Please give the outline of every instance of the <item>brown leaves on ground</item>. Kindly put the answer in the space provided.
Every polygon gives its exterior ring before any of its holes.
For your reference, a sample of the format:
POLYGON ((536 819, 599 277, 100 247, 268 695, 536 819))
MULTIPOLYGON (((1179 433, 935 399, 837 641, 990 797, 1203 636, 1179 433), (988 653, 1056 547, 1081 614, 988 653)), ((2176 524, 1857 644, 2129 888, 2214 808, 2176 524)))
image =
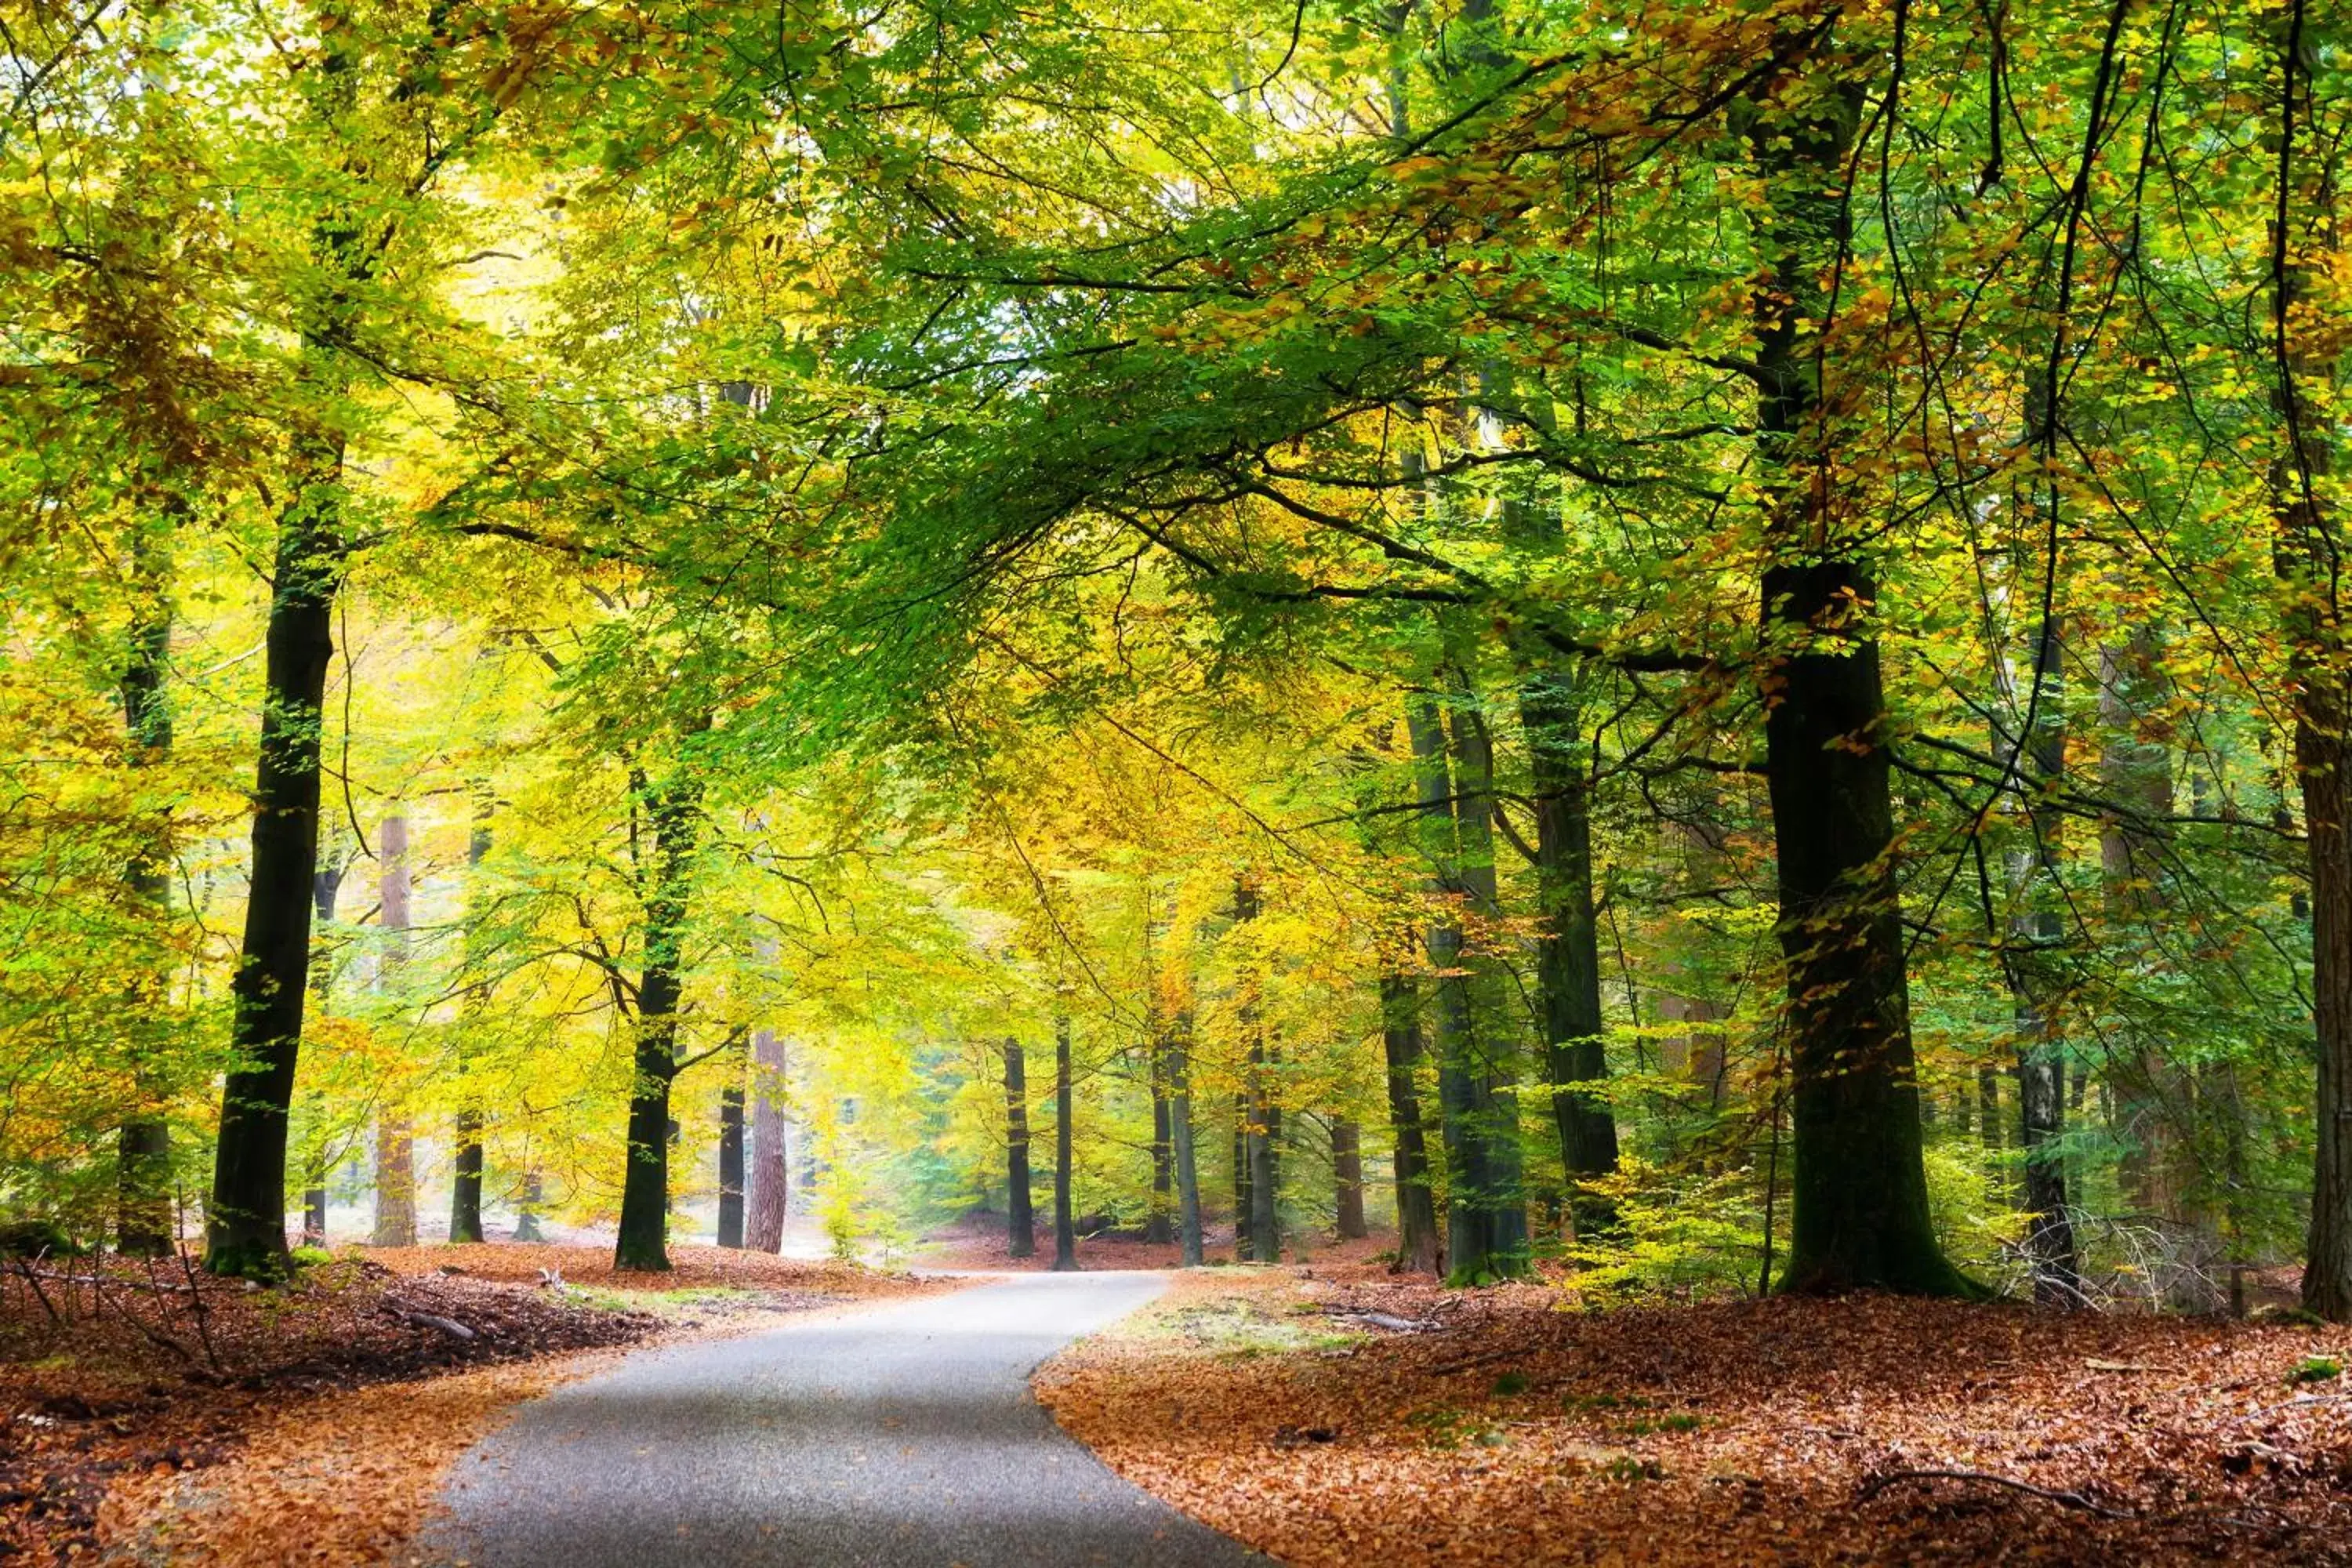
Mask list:
MULTIPOLYGON (((674 1245, 668 1249, 673 1267, 667 1273, 615 1269, 609 1247, 548 1244, 483 1243, 468 1245, 366 1249, 367 1260, 408 1276, 456 1275, 479 1279, 536 1284, 546 1274, 560 1273, 565 1284, 590 1289, 672 1292, 685 1290, 780 1291, 801 1297, 844 1300, 914 1294, 945 1287, 909 1275, 831 1260, 791 1259, 764 1253, 698 1245, 674 1245)), ((830 1304, 812 1300, 806 1305, 830 1304)))
POLYGON ((1454 1295, 1425 1286, 1319 1281, 1289 1272, 1187 1276, 1153 1311, 1048 1363, 1038 1388, 1063 1424, 1129 1478, 1195 1516, 1292 1564, 1905 1563, 2352 1562, 2352 1390, 2324 1374, 2352 1332, 2192 1320, 2056 1314, 2025 1308, 1860 1298, 1585 1313, 1559 1311, 1559 1293, 1534 1286, 1454 1295))
POLYGON ((150 1562, 242 1563, 377 1562, 421 1520, 448 1464, 512 1404, 600 1363, 602 1352, 722 1323, 736 1330, 786 1313, 948 1287, 898 1275, 701 1247, 675 1248, 678 1269, 665 1275, 615 1274, 604 1247, 479 1246, 373 1250, 307 1269, 279 1290, 209 1279, 184 1263, 79 1258, 0 1265, 0 1560, 35 1563, 94 1560, 103 1547, 150 1562), (562 1273, 563 1289, 542 1285, 542 1271, 562 1273))

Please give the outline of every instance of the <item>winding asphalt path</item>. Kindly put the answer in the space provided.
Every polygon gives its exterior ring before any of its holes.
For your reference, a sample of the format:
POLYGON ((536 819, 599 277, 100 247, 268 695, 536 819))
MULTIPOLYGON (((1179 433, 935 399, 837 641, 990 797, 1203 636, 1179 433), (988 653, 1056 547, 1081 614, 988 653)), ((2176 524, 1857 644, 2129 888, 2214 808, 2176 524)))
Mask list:
POLYGON ((446 1496, 454 1516, 425 1538, 427 1562, 484 1568, 1270 1568, 1269 1561, 1176 1512, 1116 1476, 1061 1430, 1029 1394, 1030 1372, 1058 1347, 1149 1302, 1165 1283, 1151 1274, 1033 1274, 887 1308, 631 1358, 612 1373, 565 1386, 534 1404, 458 1462, 446 1496))

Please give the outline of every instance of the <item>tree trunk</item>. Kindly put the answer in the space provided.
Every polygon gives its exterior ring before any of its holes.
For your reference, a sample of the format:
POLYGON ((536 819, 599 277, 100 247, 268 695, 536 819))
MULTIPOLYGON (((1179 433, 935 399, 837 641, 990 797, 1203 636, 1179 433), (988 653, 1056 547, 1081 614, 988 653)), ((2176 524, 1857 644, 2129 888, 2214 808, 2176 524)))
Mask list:
POLYGON ((1827 451, 1817 349, 1832 307, 1825 283, 1850 235, 1843 184, 1864 94, 1831 53, 1837 46, 1810 20, 1784 24, 1775 47, 1786 64, 1787 99, 1759 107, 1747 132, 1769 204, 1757 244, 1764 262, 1753 293, 1759 466, 1765 484, 1767 563, 1763 575, 1767 777, 1777 840, 1780 943, 1786 962, 1792 1118, 1791 1247, 1781 1289, 1830 1294, 1870 1287, 1918 1293, 1970 1294, 1971 1288, 1939 1253, 1929 1215, 1894 856, 1894 835, 1879 648, 1871 624, 1876 587, 1843 511, 1853 502, 1827 451))
POLYGON ((454 1120, 453 1184, 448 1239, 452 1245, 483 1242, 482 1195, 484 1169, 483 1113, 474 1078, 477 1037, 488 1006, 488 983, 483 975, 478 926, 484 914, 480 868, 491 845, 490 816, 493 800, 486 784, 476 784, 476 808, 467 847, 468 896, 474 906, 464 941, 467 984, 459 1027, 457 1058, 458 1108, 454 1120))
MULTIPOLYGON (((1249 1257, 1252 1261, 1272 1263, 1280 1261, 1279 1147, 1281 1112, 1269 1071, 1272 1063, 1262 1026, 1259 994, 1260 978, 1254 964, 1243 982, 1239 1012, 1247 1045, 1243 1152, 1247 1169, 1248 1200, 1238 1225, 1245 1223, 1249 1237, 1249 1257)), ((1234 896, 1234 926, 1237 930, 1256 920, 1261 909, 1255 886, 1244 878, 1236 881, 1234 896)))
MULTIPOLYGON (((319 826, 324 689, 332 655, 332 606, 350 547, 342 508, 346 442, 328 423, 293 432, 288 502, 279 514, 271 574, 245 924, 232 992, 230 1041, 235 1064, 225 1077, 206 1224, 205 1268, 216 1275, 276 1279, 289 1270, 285 1215, 287 1136, 302 1031, 319 826)), ((300 301, 301 379, 311 393, 339 400, 347 389, 338 365, 359 318, 356 289, 372 278, 392 230, 338 200, 317 217, 311 234, 315 295, 300 301)), ((359 76, 356 44, 339 35, 323 47, 312 111, 331 124, 356 102, 359 76)))
POLYGON ((543 1180, 541 1173, 534 1168, 525 1174, 516 1206, 517 1221, 512 1238, 517 1244, 539 1244, 546 1239, 538 1220, 544 1200, 543 1180))
MULTIPOLYGON (((2305 1309, 2331 1321, 2352 1321, 2352 740, 2346 732, 2352 715, 2340 582, 2344 552, 2327 494, 2335 466, 2332 435, 2341 413, 2329 399, 2338 366, 2312 345, 2333 341, 2331 327, 2343 312, 2331 141, 2341 141, 2341 127, 2297 124, 2302 110, 2317 110, 2322 97, 2311 90, 2314 64, 2326 57, 2303 0, 2291 0, 2283 25, 2278 222, 2273 226, 2272 328, 2277 382, 2275 401, 2287 444, 2275 478, 2279 568, 2292 588, 2287 615, 2295 716, 2295 749, 2310 869, 2314 1015, 2316 1051, 2314 1182, 2302 1294, 2305 1309)), ((2242 1258, 2231 1235, 2233 1308, 2241 1292, 2242 1258)), ((2237 1164, 2242 1140, 2230 1150, 2237 1164)))
POLYGON ((1017 1038, 1007 1037, 1003 1047, 1007 1112, 1008 1198, 1008 1255, 1016 1259, 1034 1256, 1035 1247, 1029 1128, 1025 1082, 1025 1052, 1017 1038))
POLYGON ((1171 1034, 1168 1068, 1172 1172, 1177 1203, 1178 1237, 1181 1267, 1201 1268, 1204 1261, 1201 1207, 1193 1134, 1190 1079, 1191 1016, 1181 1015, 1171 1034))
POLYGON ((1370 1235, 1365 1217, 1360 1131, 1355 1121, 1337 1115, 1330 1121, 1330 1136, 1335 1184, 1335 1234, 1341 1239, 1360 1239, 1370 1235))
POLYGON ((341 443, 329 439, 305 441, 294 499, 280 518, 265 650, 263 717, 255 788, 247 911, 233 996, 230 1044, 236 1062, 225 1079, 206 1230, 205 1267, 214 1274, 266 1279, 282 1277, 288 1266, 284 1215, 287 1130, 302 1028, 317 847, 323 696, 332 649, 330 616, 344 555, 341 524, 341 443))
POLYGON ((722 1088, 719 1111, 719 1187, 715 1239, 719 1247, 740 1249, 745 1246, 746 1127, 746 1096, 742 1079, 746 1064, 738 1052, 728 1052, 733 1079, 722 1088))
MULTIPOLYGON (((314 1128, 312 1142, 304 1153, 303 1244, 323 1247, 327 1240, 331 1152, 326 1129, 314 1128)), ((318 930, 324 931, 333 923, 345 865, 341 858, 324 858, 313 877, 312 900, 318 930)), ((315 1016, 324 1018, 331 1004, 333 970, 331 953, 321 945, 314 945, 307 975, 315 1016)), ((315 1089, 308 1093, 315 1115, 324 1115, 323 1097, 315 1089)))
MULTIPOLYGON (((413 1130, 406 1114, 394 1104, 388 1103, 379 1111, 375 1177, 375 1215, 371 1246, 406 1247, 417 1245, 413 1130)), ((386 817, 380 829, 380 924, 385 937, 379 974, 379 988, 396 997, 406 961, 410 915, 411 879, 407 858, 408 825, 404 816, 386 817)), ((389 1103, 401 1092, 397 1085, 385 1097, 389 1103)))
MULTIPOLYGON (((1449 1278, 1469 1284, 1524 1272, 1528 1260, 1517 1119, 1515 1053, 1501 1030, 1480 1031, 1473 979, 1474 961, 1457 917, 1432 921, 1425 944, 1437 981, 1439 1092, 1450 1178, 1447 1236, 1449 1278)), ((1420 797, 1438 869, 1435 889, 1465 914, 1490 920, 1498 912, 1490 813, 1493 807, 1491 755, 1470 698, 1461 695, 1448 731, 1433 700, 1415 699, 1407 715, 1418 767, 1420 797)))
POLYGON ((1169 1045, 1154 1016, 1149 1021, 1149 1076, 1153 1123, 1151 1187, 1144 1235, 1145 1241, 1163 1245, 1174 1239, 1173 1212, 1173 1162, 1171 1112, 1168 1086, 1169 1045))
POLYGON ((1419 1000, 1413 980, 1392 964, 1381 979, 1385 1074, 1394 1149, 1392 1160, 1399 1229, 1398 1268, 1406 1271, 1435 1274, 1443 1268, 1430 1168, 1418 1094, 1418 1077, 1423 1052, 1419 1000))
MULTIPOLYGON (((171 1252, 177 1237, 171 1198, 171 1143, 161 1084, 142 1039, 132 1043, 133 1110, 120 1128, 117 1156, 117 1251, 128 1256, 160 1256, 171 1252)), ((166 689, 173 615, 163 559, 156 542, 142 531, 133 541, 132 556, 138 599, 119 689, 124 710, 128 761, 136 776, 168 760, 173 739, 173 721, 166 689)), ((159 923, 170 918, 171 816, 164 808, 152 843, 134 853, 125 869, 126 887, 134 907, 159 923)), ((141 979, 128 1003, 134 1029, 154 1028, 163 996, 160 973, 141 979)), ((185 507, 168 504, 163 510, 166 523, 185 521, 185 507)), ((142 797, 139 804, 142 813, 152 808, 142 797)))
MULTIPOLYGON (((1559 677, 1538 676, 1522 687, 1521 708, 1536 803, 1537 865, 1542 924, 1538 944, 1538 967, 1548 1074, 1553 1085, 1552 1104, 1571 1194, 1579 1184, 1615 1173, 1620 1156, 1613 1112, 1591 1089, 1606 1081, 1597 920, 1593 888, 1589 788, 1579 757, 1579 719, 1572 694, 1559 677)), ((1608 1223, 1612 1205, 1584 1195, 1571 1201, 1579 1235, 1608 1223)))
POLYGON ((758 1030, 752 1037, 754 1079, 751 1104, 751 1165, 746 1244, 751 1249, 775 1254, 781 1252, 787 1210, 789 1171, 783 1110, 785 1058, 783 1044, 772 1030, 758 1030))
POLYGON ((1054 1197, 1055 1258, 1054 1271, 1070 1271, 1077 1269, 1072 1205, 1074 1090, 1069 1024, 1066 1016, 1057 1016, 1055 1022, 1055 1090, 1056 1123, 1054 1197))
POLYGON ((2024 1203, 2029 1217, 2028 1251, 2033 1261, 2035 1299, 2046 1305, 2074 1306, 2083 1300, 2071 1221, 2063 1159, 2060 1150, 2065 1110, 2065 1042, 2053 1015, 2053 983, 2046 972, 2046 954, 2063 932, 2054 906, 2061 818, 2041 802, 2063 775, 2064 739, 2060 631, 2053 616, 2037 626, 2031 690, 2039 690, 2032 731, 2020 737, 2021 791, 2032 801, 2027 816, 2033 844, 2017 868, 2021 909, 2012 930, 2028 940, 2025 952, 2011 947, 2005 965, 2016 1008, 2021 1137, 2024 1156, 2024 1203))
MULTIPOLYGON (((2101 651, 2099 711, 2103 740, 2099 768, 2103 795, 2116 805, 2101 821, 2101 870, 2107 912, 2117 921, 2152 922, 2163 906, 2158 824, 2174 811, 2169 749, 2137 733, 2162 699, 2159 634, 2154 626, 2141 623, 2120 643, 2110 642, 2101 651)), ((2124 1148, 2119 1175, 2130 1200, 2143 1214, 2174 1222, 2183 1218, 2186 1079, 2165 1058, 2159 1045, 2127 1024, 2122 1050, 2108 1073, 2116 1101, 2114 1121, 2124 1148)))
POLYGON ((1234 1254, 1236 1262, 1252 1262, 1254 1243, 1251 1222, 1254 1204, 1252 1188, 1249 1136, 1251 1105, 1246 1089, 1234 1092, 1232 1150, 1234 1200, 1234 1254))
POLYGON ((626 1164, 614 1258, 617 1269, 666 1271, 669 1186, 670 1092, 677 1069, 677 1014, 683 984, 683 945, 699 819, 700 786, 688 760, 680 760, 670 781, 657 790, 642 790, 653 837, 652 864, 644 906, 645 953, 638 988, 634 1083, 628 1112, 626 1164))

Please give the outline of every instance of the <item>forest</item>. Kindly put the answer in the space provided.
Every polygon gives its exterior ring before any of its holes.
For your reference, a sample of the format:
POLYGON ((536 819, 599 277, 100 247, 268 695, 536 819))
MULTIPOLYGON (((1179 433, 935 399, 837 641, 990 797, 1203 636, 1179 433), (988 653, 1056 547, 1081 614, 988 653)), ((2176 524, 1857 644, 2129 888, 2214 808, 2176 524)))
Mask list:
POLYGON ((1391 1279, 1431 1311, 1794 1311, 1869 1292, 2098 1321, 2352 1323, 2352 629, 2343 571, 2352 414, 2352 16, 2310 0, 0 0, 0 1250, 32 1322, 65 1279, 204 1301, 420 1244, 567 1245, 621 1279, 784 1248, 894 1270, 949 1242, 957 1260, 1360 1267, 1372 1329, 1391 1279))

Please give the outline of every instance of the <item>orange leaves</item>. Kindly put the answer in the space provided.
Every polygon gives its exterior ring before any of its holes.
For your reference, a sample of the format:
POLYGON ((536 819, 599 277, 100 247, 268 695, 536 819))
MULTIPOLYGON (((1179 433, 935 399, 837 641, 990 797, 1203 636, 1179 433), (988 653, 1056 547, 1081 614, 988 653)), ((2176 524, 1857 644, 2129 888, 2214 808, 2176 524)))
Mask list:
POLYGON ((1288 1563, 1308 1565, 1642 1562, 2326 1561, 2352 1522, 2352 1507, 2321 1478, 2352 1459, 2352 1420, 2341 1404, 2290 1405, 2283 1380, 2326 1334, 2177 1320, 2100 1318, 1872 1298, 1565 1315, 1540 1287, 1452 1295, 1360 1270, 1319 1268, 1244 1279, 1189 1278, 1151 1314, 1049 1363, 1039 1387, 1061 1421, 1133 1481, 1288 1563), (2288 1460, 2245 1464, 2250 1441, 2288 1460), (1368 1310, 1413 1331, 1369 1327, 1368 1310))

